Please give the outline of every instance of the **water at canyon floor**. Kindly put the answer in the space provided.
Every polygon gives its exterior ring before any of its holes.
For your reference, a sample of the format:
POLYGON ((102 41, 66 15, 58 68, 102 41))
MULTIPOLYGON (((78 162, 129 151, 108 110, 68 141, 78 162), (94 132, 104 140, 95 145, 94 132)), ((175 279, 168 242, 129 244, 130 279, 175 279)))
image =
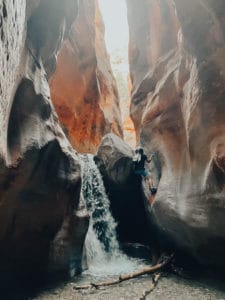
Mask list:
MULTIPOLYGON (((89 282, 87 278, 78 278, 76 281, 67 283, 59 287, 43 292, 37 297, 32 299, 39 300, 116 300, 137 300, 141 298, 143 293, 144 292, 149 289, 151 282, 151 276, 143 276, 143 277, 124 282, 117 285, 99 289, 98 290, 94 289, 82 291, 75 291, 74 286, 79 283, 89 282)), ((189 280, 170 275, 167 277, 161 277, 157 286, 150 295, 149 294, 145 299, 164 300, 220 300, 225 299, 225 293, 222 289, 224 285, 220 283, 209 283, 204 280, 203 282, 189 280)))
POLYGON ((140 299, 179 300, 188 300, 197 299, 195 300, 225 299, 225 287, 220 278, 218 282, 216 274, 198 270, 196 273, 189 275, 190 279, 186 279, 170 274, 163 274, 154 290, 147 296, 143 299, 143 294, 150 289, 152 281, 152 275, 145 275, 141 277, 110 286, 98 288, 93 288, 77 290, 75 286, 83 286, 95 283, 109 281, 117 278, 120 274, 132 272, 143 268, 145 264, 150 265, 150 261, 146 262, 142 260, 130 258, 121 252, 118 241, 116 239, 116 225, 114 220, 110 213, 109 206, 109 202, 100 173, 97 168, 91 155, 86 155, 82 157, 82 169, 83 179, 82 192, 91 218, 90 225, 85 244, 86 248, 87 263, 88 269, 81 275, 76 277, 72 280, 57 287, 48 288, 37 296, 32 298, 36 300, 106 300, 136 300, 140 299))

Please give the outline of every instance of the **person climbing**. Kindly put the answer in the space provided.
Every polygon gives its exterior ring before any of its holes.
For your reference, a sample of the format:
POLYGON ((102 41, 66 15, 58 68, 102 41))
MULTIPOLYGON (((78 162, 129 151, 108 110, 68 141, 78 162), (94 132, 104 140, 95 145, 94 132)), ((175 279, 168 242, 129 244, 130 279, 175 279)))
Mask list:
POLYGON ((139 148, 135 150, 135 154, 133 159, 134 165, 134 172, 136 175, 140 175, 144 177, 146 179, 148 175, 148 173, 146 169, 145 168, 145 162, 148 161, 146 162, 150 163, 152 159, 152 156, 149 160, 147 157, 144 153, 144 150, 141 148, 139 148))
POLYGON ((151 163, 150 162, 152 161, 153 155, 148 159, 148 158, 144 152, 145 151, 141 148, 139 148, 135 150, 135 154, 133 158, 134 168, 134 173, 137 175, 143 176, 143 177, 146 181, 148 180, 150 190, 152 195, 155 195, 157 191, 157 189, 153 187, 153 184, 151 176, 145 168, 145 162, 151 163))

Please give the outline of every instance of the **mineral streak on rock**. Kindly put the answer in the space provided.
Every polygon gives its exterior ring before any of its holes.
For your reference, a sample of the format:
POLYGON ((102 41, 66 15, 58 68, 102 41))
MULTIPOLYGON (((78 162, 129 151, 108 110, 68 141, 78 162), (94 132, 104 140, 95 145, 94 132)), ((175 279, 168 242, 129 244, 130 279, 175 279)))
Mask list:
POLYGON ((97 1, 93 0, 80 1, 80 5, 77 18, 73 25, 69 36, 58 56, 57 68, 50 80, 51 92, 52 98, 61 123, 73 146, 80 152, 90 152, 94 153, 99 145, 103 136, 107 133, 112 132, 121 137, 123 137, 118 93, 115 80, 113 76, 108 55, 106 50, 104 38, 104 27, 98 6, 97 1))
POLYGON ((157 153, 154 160, 158 175, 158 191, 152 209, 154 219, 164 243, 186 251, 202 263, 217 265, 225 264, 224 254, 225 244, 225 163, 225 106, 224 102, 225 92, 225 62, 224 58, 225 50, 225 1, 195 0, 191 1, 179 0, 170 1, 164 0, 160 1, 152 0, 144 1, 142 6, 138 0, 128 0, 128 18, 130 29, 130 65, 132 84, 132 99, 131 114, 140 142, 148 153, 157 153))

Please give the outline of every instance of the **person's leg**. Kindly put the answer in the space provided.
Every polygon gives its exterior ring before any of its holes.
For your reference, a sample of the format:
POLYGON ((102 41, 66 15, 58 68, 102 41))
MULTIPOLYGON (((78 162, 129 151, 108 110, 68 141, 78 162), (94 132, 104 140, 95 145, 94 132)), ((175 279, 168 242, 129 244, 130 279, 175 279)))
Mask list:
POLYGON ((148 177, 149 187, 152 188, 153 187, 153 183, 152 176, 151 177, 149 173, 148 177))
POLYGON ((155 186, 154 188, 153 179, 152 177, 149 173, 147 177, 146 175, 146 180, 148 180, 149 188, 150 191, 152 195, 155 195, 157 191, 157 189, 155 186))
POLYGON ((145 180, 148 184, 150 190, 153 186, 153 182, 152 177, 146 170, 144 170, 145 172, 144 176, 145 180))

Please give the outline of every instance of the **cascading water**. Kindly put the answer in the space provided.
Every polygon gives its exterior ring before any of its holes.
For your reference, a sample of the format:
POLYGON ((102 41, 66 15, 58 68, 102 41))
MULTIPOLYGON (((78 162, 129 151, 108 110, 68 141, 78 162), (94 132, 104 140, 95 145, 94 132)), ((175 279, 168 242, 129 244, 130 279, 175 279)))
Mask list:
POLYGON ((106 193, 103 181, 100 173, 91 154, 81 155, 82 177, 82 191, 84 199, 85 200, 87 209, 90 215, 90 222, 85 244, 88 270, 84 273, 97 276, 116 275, 133 271, 140 267, 140 262, 132 260, 120 251, 119 244, 116 237, 116 223, 110 212, 110 203, 106 193))

